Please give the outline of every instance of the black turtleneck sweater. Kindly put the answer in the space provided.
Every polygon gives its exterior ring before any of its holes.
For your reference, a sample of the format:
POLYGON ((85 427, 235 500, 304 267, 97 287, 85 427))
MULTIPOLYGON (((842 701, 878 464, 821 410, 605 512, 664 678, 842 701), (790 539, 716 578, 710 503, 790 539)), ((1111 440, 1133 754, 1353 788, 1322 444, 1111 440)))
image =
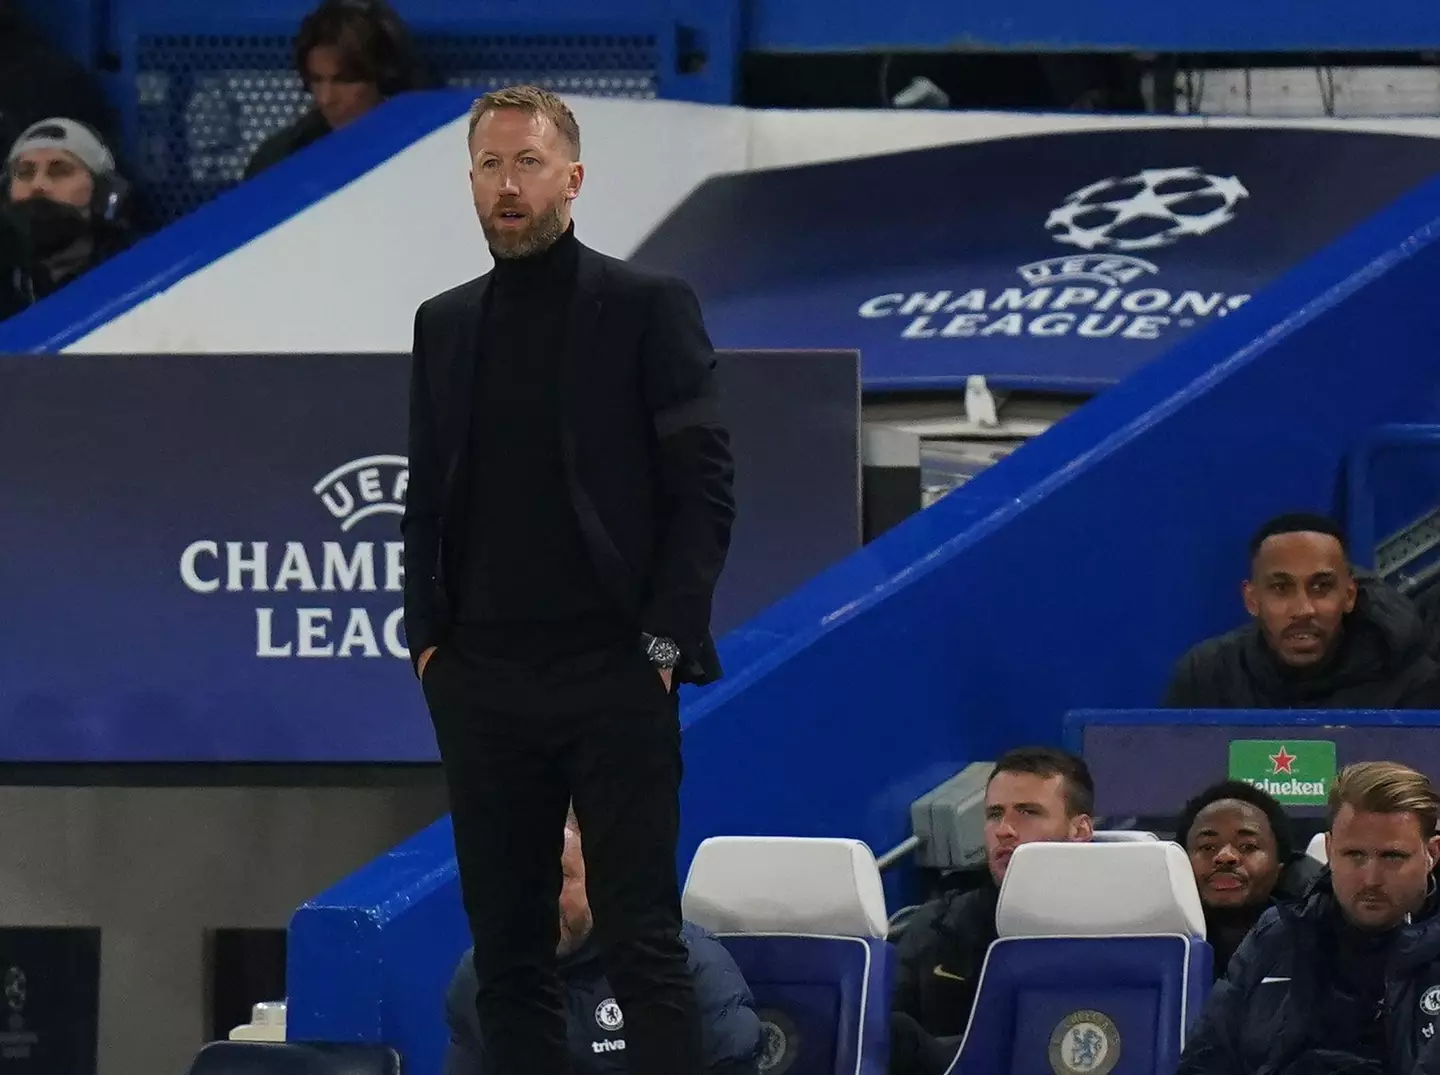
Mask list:
POLYGON ((555 244, 535 256, 496 260, 480 333, 470 431, 467 526, 458 619, 460 627, 482 653, 528 661, 603 648, 621 639, 624 630, 595 573, 571 500, 562 453, 561 381, 568 308, 575 284, 579 244, 569 230, 555 244))

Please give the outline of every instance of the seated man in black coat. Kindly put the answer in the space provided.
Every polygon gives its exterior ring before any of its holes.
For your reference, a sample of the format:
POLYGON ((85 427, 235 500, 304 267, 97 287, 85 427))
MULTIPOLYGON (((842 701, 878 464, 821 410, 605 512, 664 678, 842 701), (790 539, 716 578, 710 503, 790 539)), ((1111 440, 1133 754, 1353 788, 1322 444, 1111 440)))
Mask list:
MULTIPOLYGON (((577 1075, 615 1075, 627 1071, 623 1014, 605 977, 592 932, 593 922, 585 886, 585 869, 578 824, 572 811, 566 824, 559 909, 558 973, 564 996, 572 1070, 577 1075)), ((762 1029, 751 992, 735 962, 721 942, 693 923, 683 924, 681 937, 689 952, 688 963, 700 1009, 702 1040, 707 1075, 756 1075, 762 1046, 762 1029)), ((443 1075, 484 1075, 489 1070, 476 1009, 477 980, 471 951, 466 952, 455 972, 445 1003, 451 1038, 443 1075)))
POLYGON ((1250 544, 1251 572, 1243 587, 1244 603, 1254 622, 1196 646, 1180 660, 1164 703, 1168 708, 1433 708, 1440 704, 1440 673, 1416 611, 1407 599, 1377 578, 1356 578, 1349 565, 1342 530, 1331 520, 1319 515, 1287 514, 1269 521, 1255 534, 1250 544))
POLYGON ((1436 831, 1440 800, 1427 777, 1395 762, 1351 764, 1339 776, 1329 798, 1327 848, 1330 865, 1302 901, 1270 908, 1236 951, 1225 978, 1217 982, 1182 1056, 1177 1075, 1426 1075, 1438 1069, 1435 1039, 1440 1016, 1440 920, 1432 872, 1440 847, 1436 831))
POLYGON ((1185 847, 1191 862, 1204 911, 1209 942, 1214 952, 1214 978, 1223 977, 1232 955, 1268 907, 1300 899, 1323 870, 1322 865, 1296 849, 1291 821, 1281 805, 1270 794, 1242 781, 1227 781, 1212 785, 1187 802, 1177 823, 1176 841, 1185 847))
POLYGON ((991 943, 997 939, 996 916, 1000 885, 1016 847, 1033 842, 1088 842, 1093 836, 1094 783, 1084 760, 1048 746, 1012 749, 997 761, 986 787, 984 828, 988 881, 976 890, 949 894, 923 906, 910 921, 898 943, 892 1025, 892 1075, 938 1075, 951 1065, 969 1021, 982 966, 991 943))

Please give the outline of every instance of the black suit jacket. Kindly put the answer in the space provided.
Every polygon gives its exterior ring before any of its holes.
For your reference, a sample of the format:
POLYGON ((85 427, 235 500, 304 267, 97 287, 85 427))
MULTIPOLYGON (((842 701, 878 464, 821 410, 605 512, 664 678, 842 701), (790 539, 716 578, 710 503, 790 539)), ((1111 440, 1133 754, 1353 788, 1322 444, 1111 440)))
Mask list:
MULTIPOLYGON (((734 513, 732 456, 720 412, 714 354, 692 289, 679 280, 650 273, 581 246, 570 307, 556 314, 567 319, 562 369, 560 433, 569 495, 601 584, 639 630, 675 639, 682 651, 678 680, 708 683, 722 674, 709 629, 713 593, 727 553, 734 513)), ((409 482, 404 518, 405 622, 412 663, 428 647, 442 644, 452 623, 457 550, 463 546, 463 493, 476 368, 489 274, 423 302, 416 314, 410 399, 409 482)))

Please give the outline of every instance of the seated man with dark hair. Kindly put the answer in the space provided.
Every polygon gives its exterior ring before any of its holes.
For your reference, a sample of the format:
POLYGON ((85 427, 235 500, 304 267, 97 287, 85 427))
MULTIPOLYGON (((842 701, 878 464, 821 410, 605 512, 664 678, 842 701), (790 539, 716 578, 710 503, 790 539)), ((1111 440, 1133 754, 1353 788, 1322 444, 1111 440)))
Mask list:
POLYGON ((949 894, 922 907, 908 924, 898 944, 892 1027, 892 1075, 915 1075, 944 1071, 956 1054, 971 1013, 982 966, 991 943, 997 939, 996 917, 1001 883, 1016 847, 1032 842, 1088 842, 1093 835, 1094 782, 1083 759, 1050 747, 1029 747, 1009 751, 997 761, 986 786, 984 831, 988 881, 976 890, 949 894))
MULTIPOLYGON (((623 1013, 601 967, 600 952, 592 933, 593 922, 585 886, 585 869, 578 823, 572 810, 566 824, 562 857, 562 884, 558 907, 558 976, 562 987, 572 1068, 576 1075, 602 1075, 627 1071, 623 1013)), ((733 958, 715 937, 688 921, 680 934, 690 953, 688 962, 700 1011, 702 1043, 707 1075, 756 1075, 763 1036, 752 994, 733 958)), ((476 1008, 478 985, 471 950, 462 957, 447 994, 446 1009, 452 1038, 444 1066, 444 1075, 486 1075, 488 1068, 476 1008)))
POLYGON ((1186 803, 1177 824, 1176 839, 1189 854, 1205 915, 1208 940, 1214 952, 1214 978, 1223 977, 1232 955, 1266 909, 1276 903, 1297 901, 1323 871, 1323 866, 1295 848, 1291 821, 1281 805, 1269 794, 1244 781, 1226 781, 1210 786, 1186 803))
POLYGON ((1164 703, 1168 708, 1430 708, 1440 704, 1440 665, 1431 657, 1419 616, 1406 598, 1377 578, 1356 578, 1349 564, 1343 533, 1334 521, 1316 514, 1284 514, 1264 524, 1250 543, 1250 575, 1243 585, 1243 599, 1253 623, 1195 646, 1179 663, 1164 703))

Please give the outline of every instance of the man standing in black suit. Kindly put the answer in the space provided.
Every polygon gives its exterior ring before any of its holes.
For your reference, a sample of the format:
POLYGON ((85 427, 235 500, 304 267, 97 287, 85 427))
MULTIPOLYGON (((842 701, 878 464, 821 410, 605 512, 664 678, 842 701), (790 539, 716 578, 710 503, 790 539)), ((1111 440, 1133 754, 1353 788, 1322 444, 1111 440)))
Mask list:
POLYGON ((676 684, 713 682, 721 673, 709 629, 712 594, 726 555, 734 513, 732 460, 718 405, 714 354, 689 286, 598 254, 576 241, 569 217, 584 178, 576 119, 559 97, 524 86, 488 94, 471 109, 469 140, 473 201, 496 265, 493 272, 422 303, 415 321, 405 539, 405 618, 410 651, 430 709, 447 780, 463 894, 473 935, 487 1070, 498 1075, 550 1075, 569 1071, 564 1003, 555 968, 561 837, 570 798, 584 832, 595 933, 625 1023, 629 1070, 646 1075, 698 1075, 701 1068, 698 1016, 683 942, 676 868, 681 760, 676 684))

